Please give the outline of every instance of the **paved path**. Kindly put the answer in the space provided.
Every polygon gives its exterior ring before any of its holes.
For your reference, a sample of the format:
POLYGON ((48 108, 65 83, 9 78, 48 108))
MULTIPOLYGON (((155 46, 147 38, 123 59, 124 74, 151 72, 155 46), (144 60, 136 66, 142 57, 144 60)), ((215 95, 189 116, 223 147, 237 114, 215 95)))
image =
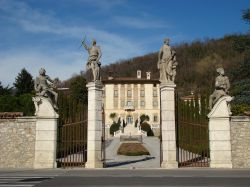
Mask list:
POLYGON ((157 169, 98 169, 94 170, 88 169, 70 169, 40 170, 28 170, 24 171, 18 170, 17 171, 13 170, 0 170, 0 182, 6 182, 0 186, 11 187, 27 186, 48 187, 79 187, 88 186, 92 187, 97 186, 114 187, 112 186, 121 187, 129 186, 140 187, 154 187, 163 186, 187 187, 191 186, 204 187, 250 187, 250 169, 246 170, 240 169, 235 170, 229 169, 205 169, 177 169, 173 170, 157 169))
POLYGON ((32 187, 37 185, 45 181, 53 179, 53 178, 58 176, 61 175, 67 171, 65 170, 18 170, 10 169, 8 170, 0 170, 0 187, 32 187))
POLYGON ((117 151, 120 145, 120 139, 118 138, 113 138, 107 141, 106 152, 106 163, 107 167, 124 168, 159 168, 160 166, 160 146, 159 139, 156 137, 143 137, 143 145, 147 148, 150 153, 150 155, 140 156, 129 156, 117 155, 117 151))

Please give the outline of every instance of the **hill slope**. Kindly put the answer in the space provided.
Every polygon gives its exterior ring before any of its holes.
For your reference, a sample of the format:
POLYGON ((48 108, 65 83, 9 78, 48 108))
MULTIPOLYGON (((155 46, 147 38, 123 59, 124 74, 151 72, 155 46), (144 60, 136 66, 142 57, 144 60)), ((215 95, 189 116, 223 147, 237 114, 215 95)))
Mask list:
MULTIPOLYGON (((239 81, 242 81, 250 76, 250 38, 249 33, 244 35, 230 35, 217 40, 212 39, 204 41, 195 41, 191 43, 184 43, 171 47, 176 51, 178 64, 176 81, 178 89, 191 91, 192 90, 208 90, 210 91, 214 89, 214 81, 216 74, 215 67, 223 66, 232 83, 239 81)), ((120 61, 119 62, 102 67, 102 78, 106 79, 110 71, 114 77, 135 77, 138 69, 142 70, 142 75, 146 75, 145 71, 150 71, 153 78, 159 78, 159 72, 157 68, 158 52, 155 52, 142 56, 120 61)), ((90 73, 88 71, 85 78, 90 79, 90 73)))

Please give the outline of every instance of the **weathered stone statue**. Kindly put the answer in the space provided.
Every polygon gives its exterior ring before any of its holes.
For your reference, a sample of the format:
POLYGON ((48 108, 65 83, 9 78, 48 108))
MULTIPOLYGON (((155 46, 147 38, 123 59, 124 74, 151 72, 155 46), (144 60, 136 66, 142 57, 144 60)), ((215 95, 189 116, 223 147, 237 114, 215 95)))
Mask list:
POLYGON ((169 41, 171 41, 167 38, 165 39, 164 40, 164 44, 161 48, 158 55, 158 61, 157 66, 160 71, 160 82, 163 83, 173 83, 175 79, 176 73, 176 67, 178 64, 176 60, 176 52, 172 50, 170 46, 169 45, 169 41))
POLYGON ((43 68, 42 67, 39 71, 39 76, 36 78, 34 86, 35 87, 36 95, 38 97, 33 98, 34 104, 35 102, 36 111, 38 111, 38 107, 39 103, 41 100, 40 98, 43 97, 49 100, 49 101, 55 110, 58 110, 57 103, 58 98, 58 94, 54 91, 55 87, 53 80, 47 75, 46 74, 46 70, 43 68))
POLYGON ((96 40, 93 40, 92 42, 92 46, 90 47, 88 47, 84 41, 82 43, 84 47, 88 52, 89 54, 88 61, 86 65, 87 69, 91 69, 93 76, 93 81, 100 81, 101 78, 100 73, 100 68, 101 64, 100 59, 102 55, 100 47, 96 45, 96 40))
POLYGON ((217 68, 216 70, 218 74, 215 81, 215 89, 212 95, 210 95, 209 102, 209 109, 211 110, 214 105, 221 97, 226 96, 227 96, 229 92, 228 91, 230 87, 230 83, 228 77, 226 76, 223 68, 217 68))
POLYGON ((176 53, 173 49, 172 52, 172 76, 170 76, 170 80, 173 82, 175 82, 176 72, 176 68, 178 64, 177 60, 176 59, 176 53))

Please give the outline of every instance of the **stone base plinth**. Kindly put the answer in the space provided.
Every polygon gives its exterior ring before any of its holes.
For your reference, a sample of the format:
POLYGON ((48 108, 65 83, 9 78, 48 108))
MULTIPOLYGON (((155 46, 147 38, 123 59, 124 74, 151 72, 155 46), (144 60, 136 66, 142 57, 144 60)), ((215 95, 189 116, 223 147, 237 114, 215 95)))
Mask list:
POLYGON ((210 167, 213 168, 232 168, 232 158, 230 128, 230 123, 229 119, 231 113, 228 107, 228 102, 229 102, 233 99, 229 96, 225 96, 221 98, 220 98, 215 105, 211 111, 208 115, 209 121, 209 134, 210 156, 210 160, 211 158, 210 167))
POLYGON ((178 162, 176 161, 168 162, 170 161, 166 162, 162 162, 161 164, 161 168, 171 169, 175 169, 178 168, 178 162))
POLYGON ((47 119, 49 118, 37 118, 36 129, 36 134, 35 151, 35 155, 34 168, 56 168, 56 157, 57 137, 57 118, 47 119))
POLYGON ((85 165, 85 168, 103 168, 103 162, 99 161, 95 162, 97 161, 87 161, 85 165))
POLYGON ((98 82, 91 82, 87 84, 88 92, 88 132, 87 153, 87 161, 85 167, 88 168, 102 168, 103 166, 101 151, 102 139, 102 95, 103 91, 102 89, 103 87, 101 83, 101 82, 96 81, 98 82))
POLYGON ((176 158, 176 142, 175 121, 175 89, 176 85, 174 84, 161 84, 160 86, 161 102, 161 128, 162 130, 161 134, 162 138, 162 156, 163 162, 162 160, 161 167, 164 168, 178 168, 178 164, 176 158))
POLYGON ((232 163, 225 164, 223 161, 220 163, 215 163, 211 162, 210 165, 211 168, 232 168, 232 163))

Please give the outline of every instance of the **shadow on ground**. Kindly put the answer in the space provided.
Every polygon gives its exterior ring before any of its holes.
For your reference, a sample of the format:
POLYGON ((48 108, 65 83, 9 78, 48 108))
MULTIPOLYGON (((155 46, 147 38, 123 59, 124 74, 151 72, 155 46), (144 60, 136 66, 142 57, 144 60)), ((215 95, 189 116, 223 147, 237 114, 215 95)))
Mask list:
POLYGON ((126 165, 134 163, 146 161, 148 160, 155 159, 155 157, 144 157, 146 158, 135 160, 124 161, 118 162, 110 162, 105 164, 106 169, 108 167, 113 167, 126 165))

